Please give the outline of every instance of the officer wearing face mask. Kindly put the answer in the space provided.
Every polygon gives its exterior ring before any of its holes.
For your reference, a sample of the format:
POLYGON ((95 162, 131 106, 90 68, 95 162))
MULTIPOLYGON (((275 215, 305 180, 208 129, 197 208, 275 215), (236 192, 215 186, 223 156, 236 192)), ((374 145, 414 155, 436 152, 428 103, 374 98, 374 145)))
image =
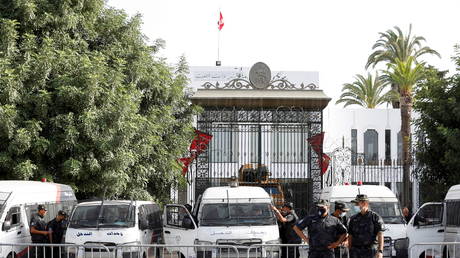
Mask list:
MULTIPOLYGON (((347 226, 348 224, 348 219, 346 215, 349 210, 344 202, 338 201, 334 202, 335 210, 333 214, 332 215, 340 220, 343 225, 347 226)), ((335 249, 335 257, 338 258, 344 258, 348 257, 348 251, 346 247, 348 246, 347 237, 342 244, 342 245, 335 249)))
POLYGON ((341 223, 339 219, 329 214, 329 202, 325 200, 321 200, 316 204, 317 208, 317 214, 307 216, 298 223, 294 228, 295 232, 309 245, 309 258, 334 258, 334 249, 338 247, 344 240, 347 234, 347 228, 341 223), (302 232, 306 227, 308 230, 308 237, 302 232))
POLYGON ((349 236, 350 258, 383 258, 384 236, 383 237, 384 225, 381 216, 369 209, 369 200, 367 195, 361 194, 356 196, 356 199, 352 201, 355 203, 354 210, 358 213, 351 217, 348 226, 349 236))

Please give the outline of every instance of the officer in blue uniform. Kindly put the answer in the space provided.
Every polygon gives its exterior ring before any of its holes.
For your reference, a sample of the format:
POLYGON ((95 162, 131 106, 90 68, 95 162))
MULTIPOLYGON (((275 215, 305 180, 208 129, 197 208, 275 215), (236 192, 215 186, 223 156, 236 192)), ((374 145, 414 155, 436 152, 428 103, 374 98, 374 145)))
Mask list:
POLYGON ((384 224, 381 216, 369 209, 369 200, 367 196, 368 195, 360 194, 353 201, 355 204, 354 208, 357 213, 351 217, 348 225, 349 235, 350 258, 383 258, 384 238, 383 234, 384 228, 384 224))
POLYGON ((346 227, 336 217, 329 215, 329 202, 325 200, 321 200, 316 204, 317 208, 317 214, 307 216, 300 221, 294 228, 296 232, 305 242, 309 244, 309 258, 334 258, 334 249, 340 245, 346 237, 347 233, 346 227), (308 237, 306 237, 302 230, 306 228, 308 229, 308 237))
MULTIPOLYGON (((298 217, 293 208, 293 203, 288 202, 283 205, 280 212, 276 207, 272 206, 272 208, 280 224, 280 236, 282 244, 293 244, 297 245, 301 244, 301 240, 293 228, 298 222, 298 217)), ((299 258, 299 250, 298 246, 283 246, 282 251, 281 258, 299 258)))

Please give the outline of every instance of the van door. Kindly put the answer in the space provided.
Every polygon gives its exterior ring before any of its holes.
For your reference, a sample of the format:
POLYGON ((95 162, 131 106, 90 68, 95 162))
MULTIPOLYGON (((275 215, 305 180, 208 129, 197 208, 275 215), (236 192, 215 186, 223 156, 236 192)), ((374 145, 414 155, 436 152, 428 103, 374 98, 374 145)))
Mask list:
MULTIPOLYGON (((433 247, 423 246, 415 246, 421 243, 438 242, 442 242, 444 237, 443 214, 443 203, 426 203, 415 213, 409 222, 407 226, 407 235, 409 239, 409 248, 413 247, 412 248, 412 256, 417 257, 422 254, 427 250, 433 247)), ((439 255, 440 250, 431 250, 428 252, 434 251, 434 253, 430 253, 425 252, 425 256, 426 255, 434 256, 439 255)), ((436 249, 439 249, 439 247, 434 247, 436 249)))
POLYGON ((164 225, 164 232, 165 244, 172 245, 193 245, 194 243, 196 233, 195 230, 197 227, 195 221, 192 219, 193 217, 185 207, 181 205, 167 205, 165 210, 164 225))
MULTIPOLYGON (((12 243, 21 244, 26 242, 30 242, 30 239, 26 239, 30 235, 25 231, 27 230, 24 225, 24 220, 26 219, 21 211, 21 206, 12 206, 8 211, 4 221, 2 225, 2 231, 4 231, 5 239, 7 239, 8 243, 12 243)), ((16 247, 15 252, 18 253, 25 248, 16 247)))

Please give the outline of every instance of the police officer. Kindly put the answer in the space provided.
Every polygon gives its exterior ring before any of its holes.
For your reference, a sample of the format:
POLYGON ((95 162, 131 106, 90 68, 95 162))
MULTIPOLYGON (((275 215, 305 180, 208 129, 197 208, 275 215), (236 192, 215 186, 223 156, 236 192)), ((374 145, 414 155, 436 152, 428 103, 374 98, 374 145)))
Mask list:
MULTIPOLYGON (((298 222, 298 217, 293 209, 293 203, 288 202, 283 205, 280 212, 276 207, 272 206, 272 210, 273 209, 277 218, 280 223, 280 235, 282 244, 301 244, 301 240, 293 228, 298 222)), ((286 246, 282 248, 282 253, 281 258, 299 258, 299 250, 298 246, 292 247, 286 246)))
POLYGON ((296 232, 305 242, 309 244, 309 258, 334 258, 334 249, 340 245, 346 237, 347 231, 346 227, 336 218, 328 214, 329 206, 329 202, 325 200, 321 200, 316 204, 317 208, 317 214, 308 216, 301 220, 294 228, 296 232), (306 237, 302 230, 308 228, 308 237, 306 237))
MULTIPOLYGON (((32 216, 30 223, 30 231, 32 243, 41 244, 45 243, 49 243, 48 237, 49 233, 46 229, 47 225, 43 217, 46 215, 47 210, 44 205, 38 205, 37 209, 38 209, 37 213, 32 216)), ((45 250, 43 246, 38 246, 32 249, 36 253, 32 257, 43 258, 45 250)))
MULTIPOLYGON (((346 214, 349 210, 344 202, 338 201, 334 202, 335 210, 333 214, 332 215, 340 220, 343 225, 347 226, 348 224, 348 219, 346 215, 346 214)), ((348 257, 348 250, 344 247, 347 247, 348 243, 347 242, 347 237, 342 244, 342 245, 336 248, 335 251, 335 257, 338 258, 344 258, 348 257)))
MULTIPOLYGON (((55 218, 48 223, 47 228, 49 232, 49 237, 50 243, 57 244, 63 243, 62 242, 63 238, 67 225, 67 220, 66 222, 67 215, 65 211, 61 210, 60 210, 55 218)), ((60 247, 53 247, 53 257, 60 257, 60 247)))
POLYGON ((384 238, 383 234, 384 228, 384 224, 382 218, 376 213, 369 209, 369 200, 367 195, 361 194, 356 196, 356 200, 351 201, 355 203, 354 209, 357 213, 350 218, 348 229, 349 231, 349 235, 350 257, 353 258, 383 258, 384 238))

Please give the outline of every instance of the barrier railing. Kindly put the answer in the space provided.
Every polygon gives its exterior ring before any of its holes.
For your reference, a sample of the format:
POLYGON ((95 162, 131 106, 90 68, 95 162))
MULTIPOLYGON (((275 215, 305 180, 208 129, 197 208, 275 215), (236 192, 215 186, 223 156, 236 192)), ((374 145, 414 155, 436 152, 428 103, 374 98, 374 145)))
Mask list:
MULTIPOLYGON (((204 245, 143 245, 136 243, 121 244, 117 245, 110 243, 88 243, 84 245, 66 244, 36 244, 30 243, 18 244, 0 243, 0 258, 71 258, 139 258, 307 258, 309 249, 308 245, 300 244, 257 244, 248 246, 240 245, 218 245, 214 244, 204 245)), ((449 258, 460 257, 460 242, 432 242, 430 243, 421 243, 411 246, 408 250, 407 257, 414 258, 424 257, 437 258, 449 258)), ((347 248, 341 246, 336 252, 336 257, 345 258, 349 257, 347 248)))
POLYGON ((415 257, 420 258, 418 257, 429 258, 455 258, 460 257, 460 242, 431 242, 429 243, 420 243, 413 245, 409 248, 408 253, 410 258, 415 257))
POLYGON ((74 258, 78 257, 78 254, 86 251, 92 254, 91 257, 98 258, 106 257, 105 254, 111 254, 111 249, 103 244, 95 243, 94 244, 90 243, 85 245, 65 244, 51 244, 24 243, 20 244, 16 243, 0 243, 0 258, 61 258, 67 257, 70 258, 74 258))

